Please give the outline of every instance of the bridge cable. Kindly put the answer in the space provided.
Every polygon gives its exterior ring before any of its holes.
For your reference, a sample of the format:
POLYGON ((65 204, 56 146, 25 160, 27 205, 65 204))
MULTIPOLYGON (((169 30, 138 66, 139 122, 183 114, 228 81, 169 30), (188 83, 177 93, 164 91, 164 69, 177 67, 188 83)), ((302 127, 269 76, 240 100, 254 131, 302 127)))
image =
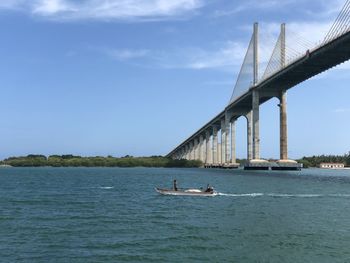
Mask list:
POLYGON ((232 95, 230 99, 229 103, 231 103, 245 93, 253 84, 253 80, 254 64, 253 59, 254 61, 254 53, 253 55, 254 49, 254 34, 251 39, 246 53, 239 73, 237 79, 232 95))
POLYGON ((346 2, 343 7, 341 11, 332 25, 330 29, 326 35, 323 41, 324 44, 329 42, 342 35, 348 32, 350 28, 349 29, 350 17, 350 0, 346 0, 346 2))

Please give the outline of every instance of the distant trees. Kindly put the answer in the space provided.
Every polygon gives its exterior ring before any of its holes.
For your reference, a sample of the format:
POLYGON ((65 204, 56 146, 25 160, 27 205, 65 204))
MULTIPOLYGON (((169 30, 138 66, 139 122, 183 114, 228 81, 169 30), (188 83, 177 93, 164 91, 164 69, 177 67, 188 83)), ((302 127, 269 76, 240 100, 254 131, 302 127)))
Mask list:
MULTIPOLYGON (((161 156, 141 157, 135 157, 127 155, 120 158, 110 156, 104 157, 100 156, 90 157, 82 157, 69 154, 63 155, 51 155, 47 157, 43 155, 30 154, 30 155, 18 157, 10 157, 0 162, 0 164, 10 165, 16 167, 41 167, 45 166, 56 167, 139 167, 200 167, 204 164, 198 160, 175 160, 161 156)), ((305 168, 310 167, 317 167, 320 163, 325 162, 344 163, 345 165, 350 167, 350 150, 347 154, 341 155, 325 155, 306 157, 296 160, 301 163, 302 163, 305 168)), ((243 163, 247 160, 241 159, 243 160, 236 160, 240 163, 243 163)))
POLYGON ((317 167, 321 164, 319 163, 343 163, 347 166, 350 166, 350 150, 348 153, 341 156, 339 155, 324 155, 308 157, 303 157, 297 161, 303 164, 305 168, 310 167, 317 167))
POLYGON ((120 158, 110 156, 106 157, 99 156, 91 157, 85 157, 70 155, 52 155, 48 157, 41 155, 36 155, 30 154, 30 155, 19 157, 11 157, 1 161, 1 164, 5 164, 17 167, 40 167, 44 166, 57 167, 139 167, 137 166, 144 167, 201 167, 203 163, 197 160, 172 160, 172 159, 160 156, 140 157, 125 156, 120 158))

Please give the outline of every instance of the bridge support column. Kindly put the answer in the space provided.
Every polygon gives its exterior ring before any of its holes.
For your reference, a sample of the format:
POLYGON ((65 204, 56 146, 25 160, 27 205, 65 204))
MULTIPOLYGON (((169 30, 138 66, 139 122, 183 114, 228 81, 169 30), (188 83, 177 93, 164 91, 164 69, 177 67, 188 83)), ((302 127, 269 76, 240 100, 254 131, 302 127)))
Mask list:
POLYGON ((231 153, 230 148, 230 121, 228 120, 226 121, 225 122, 225 131, 226 129, 225 136, 225 163, 228 164, 230 163, 230 151, 231 153))
POLYGON ((252 160, 253 153, 252 132, 252 113, 251 111, 245 116, 247 120, 247 159, 248 161, 252 160))
POLYGON ((186 159, 189 160, 190 160, 190 146, 188 142, 186 145, 186 159))
POLYGON ((233 120, 231 123, 231 162, 232 164, 236 164, 236 120, 233 120))
POLYGON ((280 102, 279 106, 280 108, 280 159, 283 160, 287 160, 288 158, 288 153, 287 134, 287 112, 286 105, 286 92, 284 89, 280 94, 280 98, 279 96, 280 102))
POLYGON ((188 148, 188 144, 186 144, 185 147, 185 159, 188 160, 189 159, 188 155, 189 151, 188 148))
POLYGON ((196 137, 194 140, 194 160, 197 160, 198 158, 198 140, 196 137))
POLYGON ((231 146, 230 137, 230 122, 226 122, 226 134, 225 139, 226 143, 225 147, 226 151, 225 149, 226 154, 225 159, 225 163, 230 163, 231 161, 231 157, 230 144, 231 146))
POLYGON ((225 119, 222 119, 221 122, 221 157, 220 155, 221 162, 219 163, 224 164, 226 161, 226 133, 227 135, 226 124, 225 119))
POLYGON ((190 160, 190 146, 188 142, 186 145, 186 159, 189 160, 190 160))
POLYGON ((252 95, 252 113, 253 129, 252 133, 253 139, 253 159, 257 160, 260 159, 260 143, 259 124, 259 91, 257 90, 253 90, 252 95))
POLYGON ((204 142, 203 135, 200 135, 199 140, 199 161, 200 159, 203 163, 204 161, 204 142))
POLYGON ((191 146, 191 160, 195 160, 196 158, 195 146, 194 141, 192 141, 191 146))
POLYGON ((212 156, 213 164, 217 164, 218 162, 217 156, 218 140, 218 130, 216 126, 213 126, 213 139, 212 152, 212 156))
POLYGON ((209 164, 212 163, 211 152, 210 136, 210 132, 207 130, 205 133, 205 141, 206 145, 205 150, 205 163, 209 164))

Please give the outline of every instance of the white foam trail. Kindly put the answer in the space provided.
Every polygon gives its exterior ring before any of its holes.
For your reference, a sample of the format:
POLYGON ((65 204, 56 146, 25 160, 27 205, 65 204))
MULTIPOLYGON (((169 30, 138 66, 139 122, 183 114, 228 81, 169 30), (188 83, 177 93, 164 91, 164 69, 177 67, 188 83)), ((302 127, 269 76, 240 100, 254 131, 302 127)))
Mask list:
POLYGON ((239 194, 219 193, 218 192, 218 196, 238 197, 261 197, 265 196, 268 197, 287 198, 310 198, 329 197, 350 197, 350 194, 287 194, 267 193, 253 193, 239 194))
POLYGON ((323 197, 327 195, 317 194, 267 194, 268 196, 275 197, 285 197, 289 198, 298 197, 302 198, 319 197, 323 197))
POLYGON ((335 197, 350 197, 350 194, 331 194, 328 196, 335 197))
POLYGON ((264 194, 262 193, 257 193, 241 194, 232 194, 222 193, 218 193, 219 196, 224 196, 239 197, 255 197, 264 196, 264 194))
POLYGON ((103 189, 112 189, 115 187, 111 186, 107 186, 103 187, 102 186, 98 188, 103 189))

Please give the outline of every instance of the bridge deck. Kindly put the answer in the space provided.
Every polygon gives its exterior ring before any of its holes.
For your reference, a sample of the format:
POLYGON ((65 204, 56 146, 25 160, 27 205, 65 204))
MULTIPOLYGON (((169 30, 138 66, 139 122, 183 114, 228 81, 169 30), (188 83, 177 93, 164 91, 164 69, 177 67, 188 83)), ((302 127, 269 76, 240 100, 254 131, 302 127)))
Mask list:
POLYGON ((239 98, 230 104, 221 112, 171 152, 168 156, 175 152, 185 144, 192 140, 199 135, 203 133, 212 126, 216 125, 220 126, 220 120, 225 117, 225 112, 229 110, 237 113, 236 117, 244 115, 244 111, 249 112, 252 107, 252 90, 257 89, 260 91, 261 95, 259 103, 262 104, 267 101, 276 96, 280 91, 290 89, 303 82, 350 59, 350 32, 349 32, 311 51, 307 51, 305 55, 268 78, 258 83, 256 86, 252 87, 244 94, 239 98))

